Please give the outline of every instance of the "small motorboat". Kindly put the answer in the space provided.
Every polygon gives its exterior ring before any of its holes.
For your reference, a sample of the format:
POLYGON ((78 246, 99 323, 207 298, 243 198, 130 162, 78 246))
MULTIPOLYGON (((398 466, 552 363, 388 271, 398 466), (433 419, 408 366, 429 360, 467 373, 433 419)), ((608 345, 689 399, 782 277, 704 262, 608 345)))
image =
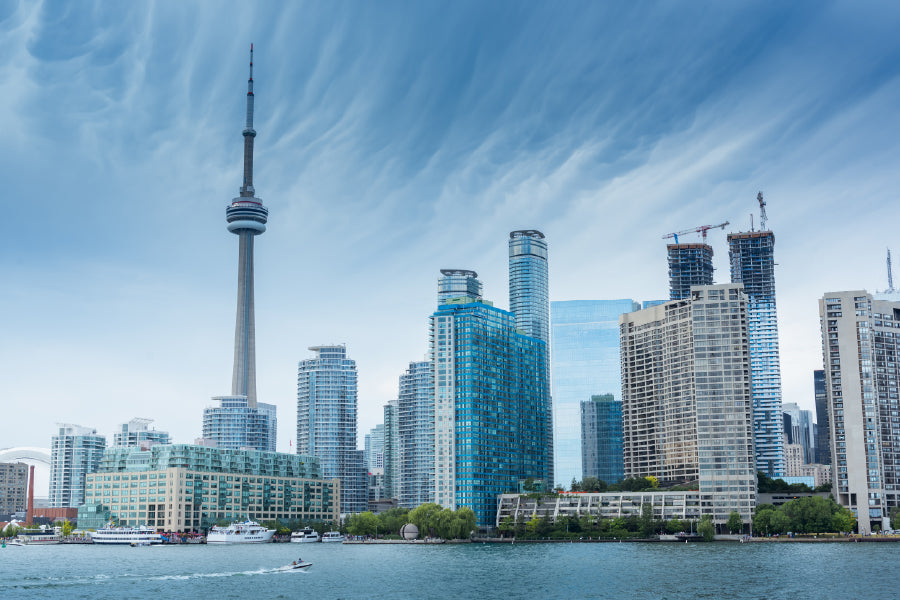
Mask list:
POLYGON ((303 562, 301 558, 297 560, 292 562, 291 565, 287 565, 292 569, 305 569, 313 565, 312 563, 304 561, 303 562))

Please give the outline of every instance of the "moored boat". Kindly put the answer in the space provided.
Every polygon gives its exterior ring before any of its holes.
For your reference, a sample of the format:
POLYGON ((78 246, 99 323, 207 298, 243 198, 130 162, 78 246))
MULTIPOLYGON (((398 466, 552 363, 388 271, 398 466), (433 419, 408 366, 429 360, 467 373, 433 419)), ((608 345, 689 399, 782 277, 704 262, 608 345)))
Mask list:
POLYGON ((240 523, 237 522, 225 527, 214 526, 209 532, 206 539, 207 544, 233 544, 256 543, 265 543, 271 541, 275 533, 274 529, 270 530, 253 521, 248 520, 240 523))
POLYGON ((127 527, 118 527, 109 526, 90 533, 93 544, 120 545, 148 545, 163 544, 163 537, 153 528, 147 526, 127 527))
POLYGON ((337 531, 330 531, 323 534, 321 541, 324 543, 335 543, 335 542, 339 543, 344 541, 344 535, 337 531))
POLYGON ((300 543, 310 543, 319 542, 320 540, 319 533, 308 527, 298 531, 291 533, 291 542, 300 543))
POLYGON ((51 530, 26 530, 19 534, 16 539, 22 545, 38 545, 57 544, 61 543, 61 538, 60 534, 51 530))

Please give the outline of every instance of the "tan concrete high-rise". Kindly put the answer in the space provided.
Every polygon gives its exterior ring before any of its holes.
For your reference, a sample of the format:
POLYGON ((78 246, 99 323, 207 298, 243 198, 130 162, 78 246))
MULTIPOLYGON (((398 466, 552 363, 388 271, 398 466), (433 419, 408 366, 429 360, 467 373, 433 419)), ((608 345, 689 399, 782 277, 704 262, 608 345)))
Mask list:
POLYGON ((691 287, 690 297, 622 315, 620 319, 624 455, 625 477, 655 477, 665 483, 698 483, 700 493, 708 494, 715 507, 715 520, 722 522, 733 509, 748 520, 756 499, 756 471, 753 441, 747 301, 741 283, 691 287))
POLYGON ((879 300, 865 291, 827 292, 819 302, 825 373, 825 382, 831 438, 833 490, 837 502, 855 511, 860 534, 890 527, 890 510, 900 505, 900 399, 897 394, 900 375, 900 302, 879 300))

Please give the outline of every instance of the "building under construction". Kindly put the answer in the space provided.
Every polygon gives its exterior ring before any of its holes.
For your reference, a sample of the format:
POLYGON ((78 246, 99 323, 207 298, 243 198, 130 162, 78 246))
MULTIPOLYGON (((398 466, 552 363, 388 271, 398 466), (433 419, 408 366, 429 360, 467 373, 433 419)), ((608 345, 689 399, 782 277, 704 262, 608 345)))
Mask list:
MULTIPOLYGON (((754 439, 757 468, 771 477, 785 476, 785 468, 781 392, 780 365, 774 270, 774 232, 767 230, 744 232, 728 234, 731 283, 742 283, 748 300, 748 325, 754 424, 754 439)), ((760 203, 761 213, 760 225, 765 229, 765 204, 760 193, 757 198, 760 203)))
POLYGON ((712 247, 705 243, 676 243, 667 245, 670 288, 670 300, 677 300, 689 298, 691 286, 706 285, 713 285, 712 247))

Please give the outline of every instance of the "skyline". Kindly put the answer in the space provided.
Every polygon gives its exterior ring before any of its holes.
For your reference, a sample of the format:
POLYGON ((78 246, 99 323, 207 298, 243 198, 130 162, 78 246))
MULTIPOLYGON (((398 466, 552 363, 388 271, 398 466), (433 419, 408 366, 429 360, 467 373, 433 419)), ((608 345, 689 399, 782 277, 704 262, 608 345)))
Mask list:
POLYGON ((896 226, 900 112, 900 42, 893 39, 894 6, 803 3, 786 7, 700 4, 667 8, 578 5, 522 9, 512 3, 417 6, 390 4, 184 6, 98 3, 77 8, 50 3, 0 6, 0 116, 10 141, 1 149, 8 187, 4 206, 15 225, 4 238, 0 266, 12 285, 0 301, 5 333, 0 356, 16 418, 33 426, 6 432, 0 446, 48 446, 56 422, 78 423, 111 438, 115 425, 143 416, 183 444, 201 435, 202 410, 228 387, 234 316, 234 239, 221 226, 221 212, 241 185, 241 146, 247 47, 256 44, 258 195, 272 212, 272 223, 255 256, 258 399, 279 406, 279 451, 296 449, 296 368, 310 346, 344 344, 359 368, 359 436, 381 421, 383 404, 397 396, 399 375, 428 351, 427 325, 440 268, 473 269, 484 283, 484 298, 507 309, 507 238, 514 229, 539 229, 549 242, 550 301, 668 297, 665 233, 729 220, 729 229, 709 232, 718 284, 729 281, 726 234, 758 222, 757 191, 764 191, 775 252, 783 401, 814 409, 812 371, 822 367, 817 301, 826 291, 886 288, 884 248, 900 248, 896 226))

